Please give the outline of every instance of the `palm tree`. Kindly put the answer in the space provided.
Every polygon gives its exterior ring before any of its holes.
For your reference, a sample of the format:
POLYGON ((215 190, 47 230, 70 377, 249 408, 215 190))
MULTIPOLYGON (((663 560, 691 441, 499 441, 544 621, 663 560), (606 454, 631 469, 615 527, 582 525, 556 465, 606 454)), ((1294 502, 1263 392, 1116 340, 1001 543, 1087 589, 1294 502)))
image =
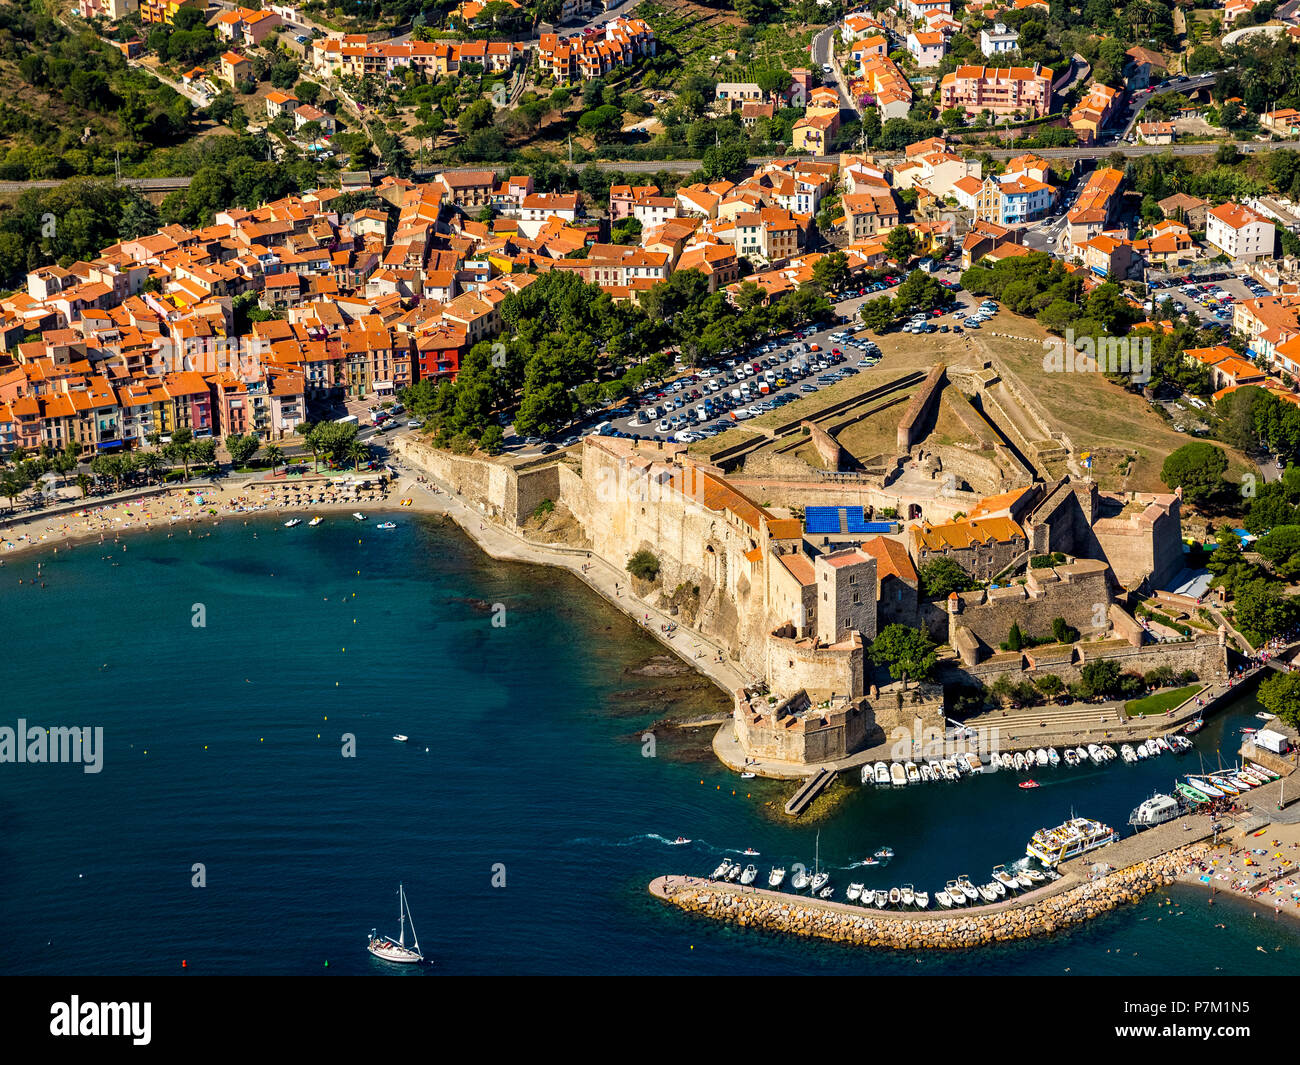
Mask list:
POLYGON ((363 461, 367 461, 370 456, 370 451, 368 446, 358 441, 353 441, 347 448, 346 453, 346 457, 354 463, 354 471, 359 471, 360 465, 363 461))
POLYGON ((297 428, 304 445, 310 450, 313 456, 313 472, 319 472, 318 463, 318 455, 321 443, 319 433, 319 427, 308 423, 302 423, 297 428))
POLYGON ((277 468, 284 460, 284 452, 277 444, 270 444, 265 448, 264 455, 264 459, 271 464, 273 477, 277 468))
POLYGON ((22 494, 26 487, 18 475, 12 472, 6 472, 0 478, 0 493, 9 499, 11 512, 14 509, 17 497, 22 494))
POLYGON ((76 478, 76 485, 81 489, 83 499, 88 496, 89 489, 94 480, 88 475, 84 473, 80 473, 76 478))
POLYGON ((139 466, 145 472, 148 483, 152 484, 155 476, 161 471, 165 464, 162 456, 155 452, 146 452, 139 455, 139 466))

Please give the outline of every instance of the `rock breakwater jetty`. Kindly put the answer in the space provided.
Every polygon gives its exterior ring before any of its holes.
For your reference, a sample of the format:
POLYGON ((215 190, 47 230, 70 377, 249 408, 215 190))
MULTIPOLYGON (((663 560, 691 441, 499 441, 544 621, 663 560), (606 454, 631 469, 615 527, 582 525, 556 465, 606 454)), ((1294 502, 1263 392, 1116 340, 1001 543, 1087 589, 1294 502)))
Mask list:
POLYGON ((962 949, 1050 934, 1075 926, 1125 904, 1135 902, 1158 888, 1172 883, 1193 862, 1205 857, 1207 844, 1194 843, 1088 880, 1070 875, 1045 888, 1008 902, 963 912, 922 912, 894 913, 787 894, 680 876, 663 876, 649 884, 651 894, 687 911, 737 925, 867 947, 899 950, 962 949))

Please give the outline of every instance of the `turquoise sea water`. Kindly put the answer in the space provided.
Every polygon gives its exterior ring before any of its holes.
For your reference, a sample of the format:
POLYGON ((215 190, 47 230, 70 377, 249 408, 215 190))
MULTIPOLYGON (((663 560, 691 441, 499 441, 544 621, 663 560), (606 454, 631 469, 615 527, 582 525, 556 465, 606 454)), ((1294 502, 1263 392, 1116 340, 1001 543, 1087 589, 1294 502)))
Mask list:
MULTIPOLYGON (((0 571, 0 621, 5 665, 1 722, 104 727, 104 771, 89 775, 72 765, 0 765, 0 904, 10 919, 0 943, 0 972, 60 974, 212 973, 1045 973, 1293 973, 1299 925, 1179 889, 1050 939, 968 953, 876 953, 740 930, 685 915, 648 897, 644 885, 661 872, 708 873, 724 854, 755 846, 764 878, 771 863, 813 862, 815 828, 774 815, 788 787, 739 779, 716 764, 707 747, 710 731, 660 730, 654 757, 644 757, 643 732, 661 718, 725 711, 725 696, 697 677, 651 678, 630 673, 661 647, 566 573, 487 560, 454 526, 403 514, 391 533, 335 517, 316 529, 242 522, 10 560, 0 571), (403 881, 431 970, 395 970, 365 953, 368 930, 397 934, 396 882, 403 881), (207 886, 192 887, 194 863, 202 863, 207 886), (343 758, 344 734, 354 735, 356 757, 343 758)), ((1011 773, 899 790, 854 789, 821 829, 821 856, 841 894, 850 879, 939 889, 945 880, 1019 858, 1030 833, 1075 811, 1121 826, 1136 803, 1192 766, 1165 757, 1136 766, 1036 772, 1042 788, 1022 792, 1011 773), (887 843, 897 859, 872 877, 846 867, 887 843)), ((1205 728, 1197 743, 1214 761, 1257 709, 1250 698, 1205 728)))

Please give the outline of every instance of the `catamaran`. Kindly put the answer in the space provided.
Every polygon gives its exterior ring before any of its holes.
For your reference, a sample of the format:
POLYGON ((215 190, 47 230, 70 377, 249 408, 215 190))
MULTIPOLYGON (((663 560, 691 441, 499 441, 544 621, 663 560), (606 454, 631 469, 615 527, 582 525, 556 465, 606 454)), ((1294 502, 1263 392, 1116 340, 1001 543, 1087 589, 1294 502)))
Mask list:
POLYGON ((1075 817, 1054 828, 1042 829, 1035 833, 1027 845, 1026 853, 1049 867, 1055 866, 1061 862, 1114 842, 1115 834, 1113 829, 1093 819, 1075 817))
POLYGON ((405 897, 403 886, 399 883, 399 913, 400 927, 398 940, 394 941, 388 936, 379 937, 374 929, 370 931, 368 946, 369 952, 385 961, 407 964, 419 963, 424 960, 405 897), (414 946, 409 949, 404 943, 405 924, 411 918, 411 923, 414 946))

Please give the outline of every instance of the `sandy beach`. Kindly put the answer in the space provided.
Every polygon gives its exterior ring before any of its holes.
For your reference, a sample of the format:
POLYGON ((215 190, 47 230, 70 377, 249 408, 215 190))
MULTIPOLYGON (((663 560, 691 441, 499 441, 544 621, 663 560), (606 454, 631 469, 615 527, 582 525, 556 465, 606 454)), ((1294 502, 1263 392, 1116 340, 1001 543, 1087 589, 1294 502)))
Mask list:
POLYGON ((288 480, 280 479, 220 485, 205 483, 177 487, 157 495, 121 495, 108 500, 86 499, 78 509, 45 516, 36 513, 0 528, 0 566, 5 559, 36 548, 56 551, 86 542, 116 541, 124 533, 190 526, 186 533, 193 536, 193 524, 249 517, 288 514, 308 520, 316 514, 386 509, 435 510, 427 494, 405 491, 390 482, 389 489, 344 487, 345 478, 307 478, 288 480))
POLYGON ((1217 894, 1221 893, 1300 918, 1300 824, 1273 823, 1261 828, 1237 832, 1211 849, 1203 859, 1192 862, 1186 873, 1179 877, 1182 882, 1206 888, 1217 894))

